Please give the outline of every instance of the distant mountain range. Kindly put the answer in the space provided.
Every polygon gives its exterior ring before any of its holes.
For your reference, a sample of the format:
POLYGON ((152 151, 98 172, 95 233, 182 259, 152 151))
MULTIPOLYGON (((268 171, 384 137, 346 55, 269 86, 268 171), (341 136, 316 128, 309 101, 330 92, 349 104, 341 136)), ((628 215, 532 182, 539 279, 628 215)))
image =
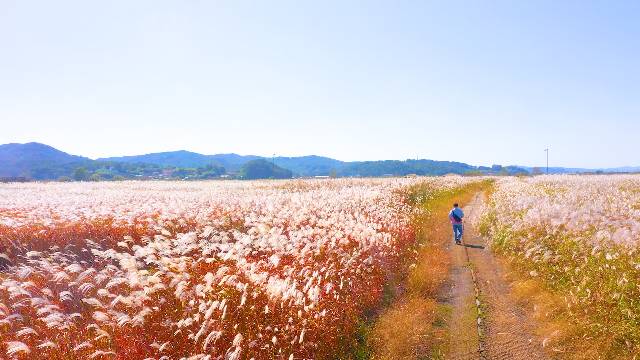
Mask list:
POLYGON ((224 167, 227 172, 232 174, 239 171, 246 162, 258 159, 265 159, 282 168, 290 170, 296 176, 308 177, 313 176, 366 177, 391 176, 402 176, 410 174, 423 175, 443 175, 448 173, 465 174, 470 172, 491 173, 505 172, 509 174, 526 173, 524 169, 516 167, 478 167, 458 162, 426 160, 392 160, 347 162, 315 155, 295 157, 279 157, 265 158, 253 155, 244 156, 235 154, 226 154, 206 155, 182 150, 178 151, 155 153, 136 156, 114 157, 97 159, 97 161, 125 162, 130 163, 145 163, 163 166, 200 167, 212 164, 224 167))
MULTIPOLYGON (((253 155, 224 154, 206 155, 183 150, 132 156, 102 158, 94 160, 84 157, 69 154, 44 144, 32 142, 24 144, 15 143, 0 145, 0 179, 5 181, 20 180, 103 180, 132 179, 199 179, 224 178, 277 178, 329 176, 334 177, 366 177, 418 175, 471 174, 510 175, 537 173, 547 169, 515 166, 475 166, 459 162, 427 160, 392 160, 347 162, 320 156, 282 157, 267 158, 253 155)), ((640 172, 640 167, 630 167, 607 169, 554 168, 549 169, 550 173, 621 172, 640 172)))
POLYGON ((29 176, 39 172, 42 169, 52 167, 50 166, 63 167, 72 164, 80 164, 90 162, 90 159, 78 156, 71 155, 46 145, 35 143, 29 143, 25 144, 8 144, 0 145, 0 176, 5 177, 10 177, 29 176))
POLYGON ((204 167, 211 164, 222 166, 229 170, 236 171, 245 163, 251 160, 259 159, 262 157, 249 155, 245 156, 234 154, 228 154, 206 155, 201 154, 184 150, 164 152, 141 155, 117 157, 100 158, 96 161, 104 161, 130 163, 144 163, 153 164, 165 167, 170 167, 193 168, 204 167))

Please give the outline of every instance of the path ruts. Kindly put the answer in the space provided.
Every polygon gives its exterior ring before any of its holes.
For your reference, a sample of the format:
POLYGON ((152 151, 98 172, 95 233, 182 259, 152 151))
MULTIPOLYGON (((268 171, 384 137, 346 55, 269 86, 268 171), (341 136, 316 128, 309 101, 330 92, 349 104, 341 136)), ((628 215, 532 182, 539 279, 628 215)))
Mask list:
POLYGON ((486 246, 485 241, 471 224, 475 223, 474 218, 479 216, 483 198, 479 193, 465 208, 466 222, 463 246, 453 245, 453 239, 449 249, 452 253, 451 280, 446 289, 444 301, 450 305, 452 310, 449 326, 451 334, 448 359, 464 360, 468 359, 513 360, 524 359, 528 360, 549 359, 543 351, 540 339, 534 335, 534 324, 525 311, 512 299, 509 286, 504 277, 504 271, 491 252, 486 246), (479 307, 476 301, 476 292, 479 292, 479 307), (483 312, 479 315, 478 309, 483 312))

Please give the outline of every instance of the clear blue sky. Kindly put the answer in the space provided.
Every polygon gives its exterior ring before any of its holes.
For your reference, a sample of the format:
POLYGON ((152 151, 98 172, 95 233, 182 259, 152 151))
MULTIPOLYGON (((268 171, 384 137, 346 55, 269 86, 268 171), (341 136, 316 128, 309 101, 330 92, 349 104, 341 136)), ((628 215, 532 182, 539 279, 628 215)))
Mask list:
POLYGON ((551 147, 551 165, 596 167, 640 164, 640 1, 309 1, 303 4, 298 1, 52 1, 0 0, 0 143, 39 141, 74 154, 96 157, 185 149, 210 154, 224 152, 288 156, 314 154, 349 160, 425 158, 462 161, 478 165, 495 163, 504 164, 543 165, 545 147, 551 147))

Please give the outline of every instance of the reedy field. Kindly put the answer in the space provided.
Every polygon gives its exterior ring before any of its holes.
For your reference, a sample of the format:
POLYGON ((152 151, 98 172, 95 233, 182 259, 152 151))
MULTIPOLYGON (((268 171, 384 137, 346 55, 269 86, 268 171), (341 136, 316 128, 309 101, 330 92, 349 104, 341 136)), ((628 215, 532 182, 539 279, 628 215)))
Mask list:
POLYGON ((420 199, 473 182, 467 178, 451 177, 427 179, 344 180, 328 181, 52 183, 1 185, 0 190, 0 229, 2 268, 0 275, 0 348, 5 357, 66 359, 221 358, 330 358, 347 350, 363 312, 380 304, 388 277, 416 257, 414 228, 411 221, 417 209, 409 204, 409 188, 421 183, 420 199))
MULTIPOLYGON (((227 182, 142 182, 5 184, 0 186, 0 349, 1 358, 117 359, 237 359, 369 357, 380 358, 447 356, 433 351, 440 345, 433 338, 425 343, 432 322, 438 322, 434 297, 447 275, 447 256, 442 243, 450 240, 446 213, 452 199, 464 200, 488 187, 484 178, 442 177, 438 178, 227 182)), ((534 306, 544 306, 547 316, 540 319, 546 348, 553 356, 590 358, 633 357, 640 351, 640 176, 543 176, 531 178, 502 178, 495 181, 480 227, 491 243, 491 249, 506 258, 520 278, 520 289, 528 288, 534 306)))
POLYGON ((498 181, 480 229, 492 240, 492 249, 507 258, 511 264, 522 276, 516 289, 522 290, 524 296, 534 298, 533 304, 540 308, 546 347, 557 356, 588 359, 637 358, 640 353, 640 175, 567 176, 542 176, 531 178, 505 178, 498 181))

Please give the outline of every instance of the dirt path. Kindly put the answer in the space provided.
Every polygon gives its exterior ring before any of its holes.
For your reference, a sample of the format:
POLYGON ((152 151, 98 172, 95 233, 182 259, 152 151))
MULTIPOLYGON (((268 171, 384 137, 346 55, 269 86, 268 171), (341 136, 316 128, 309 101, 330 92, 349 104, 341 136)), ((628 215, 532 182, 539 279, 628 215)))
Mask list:
POLYGON ((515 303, 510 294, 510 288, 504 277, 504 271, 485 244, 485 240, 479 236, 476 229, 471 225, 479 215, 483 200, 482 195, 476 195, 473 201, 464 208, 466 219, 465 233, 463 241, 464 246, 457 246, 452 243, 449 248, 452 253, 451 281, 445 292, 445 302, 451 306, 451 318, 450 323, 451 335, 448 359, 506 359, 515 360, 522 359, 533 360, 550 358, 544 354, 541 344, 541 340, 534 335, 534 324, 525 311, 515 303), (482 312, 480 317, 476 303, 477 298, 482 312))

